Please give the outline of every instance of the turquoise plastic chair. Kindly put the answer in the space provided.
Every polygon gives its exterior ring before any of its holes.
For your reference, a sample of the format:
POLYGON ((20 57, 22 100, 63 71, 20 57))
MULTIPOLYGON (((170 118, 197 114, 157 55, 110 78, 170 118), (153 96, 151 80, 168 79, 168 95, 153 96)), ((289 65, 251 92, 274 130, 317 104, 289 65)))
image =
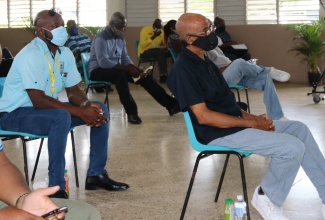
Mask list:
MULTIPOLYGON (((41 139, 41 141, 36 159, 35 163, 31 180, 33 183, 36 172, 43 144, 44 138, 47 138, 47 136, 31 134, 30 133, 18 132, 3 130, 0 125, 0 136, 2 141, 10 140, 18 138, 20 138, 22 142, 23 147, 24 167, 25 178, 28 185, 29 185, 29 174, 28 170, 27 149, 27 142, 38 139, 41 139)), ((74 128, 70 128, 70 132, 72 144, 73 157, 75 174, 76 186, 77 187, 79 187, 79 182, 77 166, 76 155, 74 138, 74 134, 73 132, 74 128)), ((6 77, 0 77, 0 98, 2 95, 2 93, 6 77)))
POLYGON ((219 201, 218 200, 222 185, 228 163, 230 155, 233 154, 239 158, 241 174, 242 183, 244 198, 247 204, 247 216, 249 220, 250 218, 247 191, 245 174, 244 167, 243 159, 251 155, 253 153, 245 150, 229 148, 225 146, 215 146, 205 145, 198 142, 196 137, 190 116, 188 111, 183 113, 187 128, 189 138, 192 148, 200 153, 198 154, 191 178, 186 196, 183 207, 180 219, 184 219, 184 217, 192 188, 197 170, 200 160, 208 157, 215 154, 227 154, 226 158, 221 176, 219 182, 217 192, 215 198, 215 202, 219 201))
POLYGON ((90 53, 88 52, 83 52, 85 53, 81 53, 81 57, 83 69, 85 82, 86 86, 87 86, 85 92, 86 96, 87 96, 89 88, 91 88, 97 85, 103 85, 105 88, 105 92, 106 94, 104 102, 107 106, 108 107, 109 107, 109 103, 108 98, 109 89, 112 83, 107 81, 94 81, 89 79, 88 68, 88 64, 90 56, 90 53))
MULTIPOLYGON (((153 68, 154 70, 155 64, 157 60, 156 58, 144 58, 138 57, 138 50, 139 40, 136 40, 135 47, 136 45, 136 55, 138 58, 138 67, 139 67, 141 63, 147 63, 149 62, 152 67, 153 65, 153 68)), ((153 70, 151 71, 153 72, 153 70)))

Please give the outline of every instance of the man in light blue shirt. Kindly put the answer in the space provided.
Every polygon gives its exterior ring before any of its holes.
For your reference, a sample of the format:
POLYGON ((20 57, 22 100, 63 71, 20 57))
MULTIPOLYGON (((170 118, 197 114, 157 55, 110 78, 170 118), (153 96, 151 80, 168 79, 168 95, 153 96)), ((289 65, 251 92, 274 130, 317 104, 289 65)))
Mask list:
POLYGON ((107 190, 124 190, 128 188, 127 184, 116 182, 108 177, 105 167, 107 159, 109 126, 108 119, 109 114, 106 105, 100 102, 90 102, 77 85, 82 80, 77 70, 74 57, 71 50, 63 46, 68 38, 62 17, 53 10, 44 10, 37 14, 35 21, 35 32, 37 37, 19 52, 15 58, 11 69, 4 84, 3 94, 0 100, 0 122, 2 129, 48 136, 49 170, 49 186, 59 185, 61 189, 51 197, 68 198, 65 189, 64 171, 65 167, 65 151, 68 133, 71 128, 80 125, 90 126, 90 157, 85 189, 103 188, 107 190), (58 96, 62 89, 66 90, 69 103, 64 103, 58 100, 58 96))

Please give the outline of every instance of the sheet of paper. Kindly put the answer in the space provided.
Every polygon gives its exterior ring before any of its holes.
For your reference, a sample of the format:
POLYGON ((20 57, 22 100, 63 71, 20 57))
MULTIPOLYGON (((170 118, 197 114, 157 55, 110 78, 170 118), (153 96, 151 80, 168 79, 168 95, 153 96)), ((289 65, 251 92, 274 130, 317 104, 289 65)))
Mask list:
POLYGON ((235 45, 230 45, 235 49, 247 49, 247 46, 244 44, 239 44, 235 45))

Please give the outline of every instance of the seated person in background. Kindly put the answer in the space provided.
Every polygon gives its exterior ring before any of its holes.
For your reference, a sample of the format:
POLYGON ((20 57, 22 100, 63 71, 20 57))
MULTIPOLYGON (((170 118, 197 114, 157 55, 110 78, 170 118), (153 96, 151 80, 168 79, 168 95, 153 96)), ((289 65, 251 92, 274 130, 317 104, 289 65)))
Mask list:
POLYGON ((0 219, 44 219, 39 217, 59 207, 66 206, 68 207, 68 212, 58 214, 52 219, 81 220, 100 220, 101 217, 98 211, 91 205, 81 201, 77 201, 53 198, 52 201, 47 197, 53 194, 60 188, 57 186, 46 188, 38 189, 32 192, 26 183, 22 174, 16 166, 10 162, 10 161, 6 156, 3 150, 2 142, 0 139, 0 179, 1 177, 0 186, 0 219))
POLYGON ((92 190, 100 188, 113 191, 124 190, 130 187, 126 184, 117 182, 110 179, 105 168, 108 156, 109 115, 107 107, 103 102, 90 102, 78 86, 81 78, 76 66, 75 59, 70 49, 63 46, 66 42, 68 35, 61 15, 52 10, 45 10, 37 13, 34 24, 36 37, 19 52, 15 58, 4 85, 3 94, 0 100, 0 124, 2 129, 48 136, 48 148, 49 164, 48 168, 49 186, 59 185, 60 189, 51 197, 62 198, 68 198, 65 188, 64 170, 65 166, 65 154, 68 135, 70 128, 81 125, 86 125, 90 127, 90 152, 89 165, 86 177, 85 190, 92 190), (62 102, 57 99, 62 89, 66 89, 66 94, 69 102, 62 102))
POLYGON ((141 77, 136 83, 141 85, 159 104, 166 108, 170 116, 171 116, 181 111, 175 98, 167 94, 165 90, 155 82, 150 74, 144 74, 142 70, 135 66, 131 60, 127 52, 126 43, 123 35, 126 27, 126 20, 124 15, 119 12, 114 12, 111 17, 108 26, 93 39, 91 50, 91 54, 88 66, 90 80, 106 81, 114 83, 122 104, 128 116, 128 122, 135 124, 140 124, 142 121, 138 114, 137 106, 130 92, 128 83, 135 83, 134 78, 141 77))
POLYGON ((68 20, 67 25, 67 30, 69 35, 68 39, 66 43, 66 46, 70 48, 76 58, 76 63, 81 63, 81 58, 80 54, 83 52, 90 52, 91 44, 92 40, 85 34, 78 33, 78 27, 75 21, 73 20, 68 20))
MULTIPOLYGON (((237 84, 254 89, 264 91, 264 101, 266 108, 267 114, 271 119, 278 120, 287 120, 283 113, 281 105, 278 98, 274 84, 272 78, 278 81, 284 82, 289 80, 290 74, 283 71, 278 70, 272 67, 270 68, 253 64, 242 59, 237 59, 232 61, 227 57, 225 56, 218 46, 214 49, 206 52, 206 56, 217 66, 228 84, 237 84)), ((175 53, 176 57, 182 51, 177 48, 174 49, 174 45, 178 45, 181 44, 181 40, 178 34, 171 34, 168 39, 168 46, 170 50, 176 51, 175 53), (173 35, 177 35, 179 37, 170 37, 173 35)), ((221 40, 218 36, 218 45, 222 44, 221 40)))
MULTIPOLYGON (((218 46, 214 49, 206 52, 206 56, 217 66, 228 84, 236 84, 262 91, 264 91, 264 101, 266 108, 267 115, 272 119, 277 120, 287 120, 283 113, 282 109, 272 78, 278 81, 283 82, 290 80, 290 74, 286 72, 278 70, 272 67, 270 68, 254 64, 249 62, 242 59, 237 59, 232 61, 227 57, 223 54, 222 50, 218 46)), ((218 36, 218 44, 222 44, 221 40, 218 36)))
POLYGON ((9 49, 5 47, 3 48, 1 48, 1 43, 0 46, 0 51, 1 55, 0 66, 0 77, 6 77, 11 67, 12 63, 14 59, 14 58, 9 49))
POLYGON ((264 219, 273 220, 290 220, 281 208, 292 186, 298 171, 301 166, 316 188, 322 201, 321 212, 324 219, 325 217, 325 160, 309 128, 304 124, 298 121, 286 121, 272 120, 265 115, 256 116, 243 111, 239 107, 226 82, 222 76, 218 68, 210 59, 205 56, 206 51, 214 49, 217 45, 217 37, 210 26, 209 20, 204 15, 188 13, 181 15, 177 22, 176 29, 182 40, 186 41, 187 45, 182 51, 174 63, 171 73, 167 81, 168 86, 180 104, 182 111, 189 111, 197 139, 203 144, 225 146, 245 150, 270 159, 269 166, 260 184, 256 188, 251 202, 264 219))
POLYGON ((146 26, 141 29, 140 34, 140 38, 138 48, 138 57, 145 58, 156 58, 158 62, 159 69, 160 75, 160 80, 159 78, 160 83, 165 83, 167 78, 167 67, 166 48, 164 35, 162 22, 160 19, 155 19, 155 20, 152 26, 146 26))
POLYGON ((220 48, 224 53, 230 60, 234 60, 240 58, 241 58, 247 61, 251 59, 251 55, 246 51, 248 50, 237 50, 232 47, 232 45, 236 45, 238 44, 237 42, 232 40, 231 36, 229 34, 226 30, 226 27, 225 22, 222 18, 216 17, 215 16, 214 22, 215 28, 216 26, 216 31, 215 31, 218 37, 220 37, 223 43, 224 44, 220 45, 220 48))
POLYGON ((165 41, 167 45, 168 49, 172 51, 176 58, 178 54, 181 50, 182 49, 182 45, 181 40, 179 36, 175 31, 175 28, 176 20, 170 20, 164 25, 165 41))
MULTIPOLYGON (((70 48, 70 49, 73 53, 76 59, 76 63, 80 66, 80 69, 82 69, 81 62, 81 56, 80 54, 84 52, 90 52, 91 45, 92 41, 86 34, 82 34, 78 32, 78 27, 75 21, 73 20, 68 20, 67 25, 67 30, 69 35, 68 39, 66 43, 66 46, 70 48)), ((94 88, 96 92, 101 93, 101 92, 105 92, 105 87, 101 86, 95 86, 94 88)), ((109 87, 109 91, 114 91, 110 86, 109 87)))

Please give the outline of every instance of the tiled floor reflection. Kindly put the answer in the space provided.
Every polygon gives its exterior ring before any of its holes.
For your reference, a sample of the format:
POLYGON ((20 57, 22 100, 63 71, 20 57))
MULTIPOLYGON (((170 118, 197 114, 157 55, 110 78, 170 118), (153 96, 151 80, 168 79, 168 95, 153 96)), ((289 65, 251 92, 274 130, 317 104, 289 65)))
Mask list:
MULTIPOLYGON (((104 219, 120 220, 133 219, 159 219, 164 220, 179 219, 181 210, 197 153, 190 147, 182 113, 171 117, 170 118, 166 109, 157 104, 146 92, 141 86, 130 85, 131 91, 138 105, 139 115, 144 122, 140 125, 132 125, 127 122, 116 91, 109 93, 110 110, 111 114, 109 157, 107 168, 111 177, 116 180, 125 182, 131 185, 129 190, 123 192, 93 191, 84 191, 85 174, 88 166, 89 142, 89 130, 86 126, 77 127, 75 131, 80 185, 79 189, 75 188, 70 138, 68 142, 66 156, 67 166, 70 176, 70 198, 88 201, 99 209, 104 219)), ((220 197, 219 202, 214 204, 214 198, 221 169, 224 160, 224 156, 213 156, 202 161, 199 168, 186 214, 185 219, 223 219, 224 199, 228 197, 234 198, 242 192, 237 158, 231 158, 220 197)), ((305 95, 312 90, 306 84, 277 83, 276 87, 286 116, 293 120, 300 120, 309 125, 323 153, 325 153, 325 125, 324 121, 325 103, 313 104, 312 97, 305 95)), ((321 202, 315 189, 301 169, 283 207, 292 220, 318 220, 322 219, 320 212, 321 202)), ((270 160, 254 155, 245 160, 245 165, 249 196, 251 198, 254 189, 260 182, 270 160)), ((23 171, 22 147, 19 139, 4 143, 6 155, 23 171)), ((261 114, 265 112, 262 93, 250 90, 249 94, 252 114, 261 114)), ((47 150, 45 146, 42 153, 41 159, 35 180, 40 180, 46 177, 47 167, 47 150)), ((29 168, 30 175, 37 150, 39 141, 28 142, 29 168)), ((104 94, 89 93, 89 99, 104 101, 104 94)), ((251 216, 253 220, 261 219, 260 215, 251 206, 251 216)))

